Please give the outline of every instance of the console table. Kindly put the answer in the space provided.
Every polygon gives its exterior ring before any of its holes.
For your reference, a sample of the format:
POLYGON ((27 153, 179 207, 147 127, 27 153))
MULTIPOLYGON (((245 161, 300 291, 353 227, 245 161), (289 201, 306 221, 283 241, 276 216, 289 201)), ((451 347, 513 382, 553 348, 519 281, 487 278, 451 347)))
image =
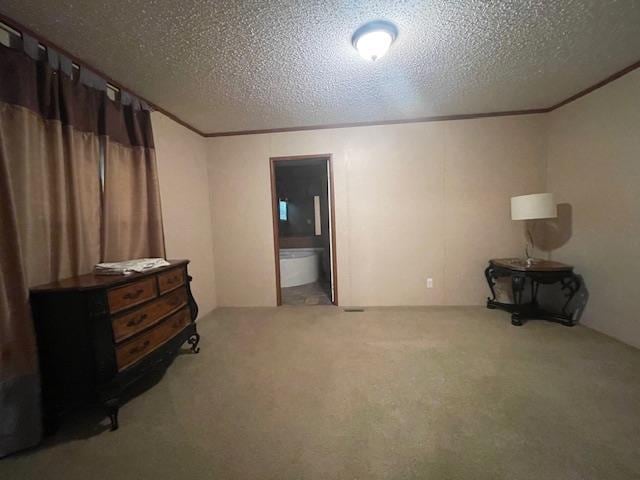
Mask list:
POLYGON ((522 259, 515 258, 491 259, 488 266, 485 270, 485 276, 493 298, 487 298, 487 308, 492 309, 498 308, 511 313, 511 324, 520 327, 525 319, 542 319, 560 323, 566 326, 574 326, 573 312, 568 312, 567 308, 581 286, 580 278, 573 271, 573 267, 559 262, 543 260, 538 260, 531 264, 522 259), (552 312, 544 310, 539 306, 537 298, 539 286, 543 284, 559 283, 565 295, 565 301, 560 312, 552 312), (510 277, 513 293, 513 303, 503 303, 496 300, 495 286, 496 280, 501 277, 510 277), (530 301, 523 303, 522 298, 528 282, 530 290, 530 301))

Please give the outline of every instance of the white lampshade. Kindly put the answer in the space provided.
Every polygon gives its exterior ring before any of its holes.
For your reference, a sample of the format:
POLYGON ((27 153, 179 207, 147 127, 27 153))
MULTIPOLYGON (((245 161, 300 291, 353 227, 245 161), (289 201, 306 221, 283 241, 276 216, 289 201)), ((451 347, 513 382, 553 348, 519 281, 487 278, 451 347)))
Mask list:
POLYGON ((557 217, 557 208, 552 193, 540 193, 513 197, 511 199, 511 214, 512 220, 525 220, 536 219, 553 218, 557 217))

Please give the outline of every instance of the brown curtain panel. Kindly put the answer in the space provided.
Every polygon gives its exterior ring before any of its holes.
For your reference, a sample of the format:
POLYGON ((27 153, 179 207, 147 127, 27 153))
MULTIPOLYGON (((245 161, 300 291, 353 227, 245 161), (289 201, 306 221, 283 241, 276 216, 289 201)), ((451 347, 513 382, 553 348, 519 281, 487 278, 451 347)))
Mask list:
POLYGON ((66 277, 89 272, 100 257, 100 243, 99 114, 103 93, 79 84, 60 71, 53 69, 47 61, 34 60, 22 52, 0 45, 0 232, 0 456, 38 443, 41 435, 41 420, 38 371, 33 326, 29 313, 28 287, 66 277))
POLYGON ((152 257, 165 257, 165 252, 157 169, 151 124, 150 112, 135 105, 124 105, 105 99, 103 114, 103 126, 105 147, 102 244, 102 261, 118 261, 130 259, 152 257))

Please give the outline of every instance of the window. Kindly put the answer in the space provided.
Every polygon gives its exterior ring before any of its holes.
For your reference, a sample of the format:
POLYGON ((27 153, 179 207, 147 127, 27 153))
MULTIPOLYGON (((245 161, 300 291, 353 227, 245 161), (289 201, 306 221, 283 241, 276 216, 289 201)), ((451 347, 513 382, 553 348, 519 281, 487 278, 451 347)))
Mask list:
POLYGON ((288 221, 288 204, 287 200, 279 200, 279 220, 282 221, 288 221))

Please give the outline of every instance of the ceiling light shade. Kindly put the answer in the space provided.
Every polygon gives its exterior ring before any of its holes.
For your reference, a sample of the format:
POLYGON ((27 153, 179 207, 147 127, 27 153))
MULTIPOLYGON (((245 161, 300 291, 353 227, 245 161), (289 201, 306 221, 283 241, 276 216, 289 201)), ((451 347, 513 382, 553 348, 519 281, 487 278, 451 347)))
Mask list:
POLYGON ((392 23, 385 21, 373 21, 362 26, 355 31, 352 37, 352 44, 363 58, 367 60, 374 61, 385 55, 398 34, 398 30, 392 23))
POLYGON ((512 220, 529 220, 536 219, 553 218, 557 217, 557 210, 555 201, 552 193, 541 193, 512 197, 511 200, 511 212, 512 220))

